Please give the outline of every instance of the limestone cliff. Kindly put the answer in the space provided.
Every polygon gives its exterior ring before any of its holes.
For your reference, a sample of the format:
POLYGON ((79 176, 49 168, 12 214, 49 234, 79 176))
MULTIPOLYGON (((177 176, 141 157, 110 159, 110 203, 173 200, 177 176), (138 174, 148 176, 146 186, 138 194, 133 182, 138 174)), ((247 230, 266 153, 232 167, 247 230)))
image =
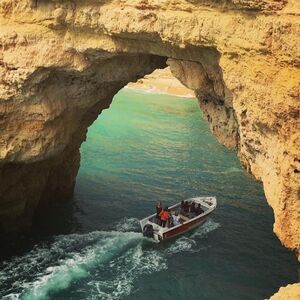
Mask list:
POLYGON ((278 292, 271 297, 270 300, 296 300, 300 299, 300 284, 290 284, 285 287, 281 287, 278 292))
POLYGON ((1 0, 0 5, 0 172, 0 222, 2 230, 7 231, 30 225, 31 218, 38 208, 55 199, 61 200, 71 196, 79 164, 79 147, 84 140, 88 126, 93 122, 101 110, 108 107, 115 93, 129 82, 137 80, 157 68, 165 67, 166 60, 174 75, 184 84, 195 91, 201 107, 213 131, 221 143, 235 149, 247 171, 263 182, 266 197, 274 212, 275 220, 274 231, 285 246, 295 251, 299 257, 300 245, 300 69, 299 35, 300 31, 300 2, 295 0, 86 0, 47 1, 43 0, 1 0))

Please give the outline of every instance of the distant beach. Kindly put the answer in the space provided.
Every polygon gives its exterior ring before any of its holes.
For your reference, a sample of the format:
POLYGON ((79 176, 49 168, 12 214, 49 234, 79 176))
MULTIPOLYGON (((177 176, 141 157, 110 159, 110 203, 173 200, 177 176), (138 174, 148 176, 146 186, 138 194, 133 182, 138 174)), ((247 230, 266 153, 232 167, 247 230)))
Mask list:
POLYGON ((129 83, 126 88, 143 91, 151 93, 166 94, 177 96, 190 98, 194 98, 195 96, 193 91, 187 88, 177 79, 173 76, 171 72, 169 67, 163 69, 157 69, 152 73, 148 75, 134 83, 129 83))

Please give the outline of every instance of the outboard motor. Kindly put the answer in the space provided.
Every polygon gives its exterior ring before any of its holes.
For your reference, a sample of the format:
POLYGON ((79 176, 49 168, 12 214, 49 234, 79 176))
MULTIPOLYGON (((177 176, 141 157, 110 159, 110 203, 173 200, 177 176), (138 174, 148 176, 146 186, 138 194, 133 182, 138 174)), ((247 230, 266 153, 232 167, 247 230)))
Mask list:
POLYGON ((143 229, 143 236, 150 238, 154 238, 154 233, 153 226, 150 224, 146 224, 143 229))

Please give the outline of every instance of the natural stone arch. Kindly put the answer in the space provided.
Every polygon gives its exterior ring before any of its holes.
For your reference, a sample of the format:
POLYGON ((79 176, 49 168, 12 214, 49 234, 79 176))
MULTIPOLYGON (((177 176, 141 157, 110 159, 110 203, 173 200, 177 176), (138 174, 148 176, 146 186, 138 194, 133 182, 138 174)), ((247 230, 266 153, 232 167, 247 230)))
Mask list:
POLYGON ((22 118, 22 122, 16 122, 15 108, 9 104, 12 100, 8 99, 8 105, 2 105, 6 111, 5 121, 2 125, 3 138, 7 141, 1 153, 7 162, 1 169, 1 186, 0 193, 3 200, 0 206, 0 227, 5 232, 25 229, 30 227, 34 215, 40 208, 45 209, 50 201, 64 201, 72 197, 76 178, 80 163, 80 145, 85 140, 88 127, 96 119, 103 109, 108 108, 115 94, 130 81, 134 81, 157 68, 165 66, 166 58, 150 55, 114 55, 97 53, 101 58, 95 59, 91 65, 84 70, 79 71, 65 68, 45 68, 35 70, 24 82, 22 88, 22 99, 17 105, 22 118))
MULTIPOLYGON (((1 45, 0 55, 1 139, 0 143, 1 173, 1 217, 11 215, 19 216, 20 211, 27 211, 27 220, 31 218, 30 205, 13 196, 22 193, 37 197, 49 192, 40 187, 53 185, 56 192, 62 191, 61 183, 75 174, 66 172, 68 160, 78 165, 79 156, 71 151, 64 143, 56 143, 56 136, 69 139, 73 130, 78 136, 77 145, 85 136, 85 131, 80 132, 76 129, 51 132, 51 124, 59 123, 59 117, 64 114, 65 121, 60 122, 61 128, 82 112, 82 124, 88 125, 93 114, 97 115, 101 109, 100 103, 84 102, 89 108, 85 111, 83 102, 69 101, 70 95, 64 95, 64 101, 57 101, 60 96, 46 86, 50 83, 61 83, 65 80, 72 87, 71 77, 78 82, 100 62, 104 64, 116 60, 114 70, 127 65, 128 78, 112 78, 112 84, 99 85, 98 96, 105 89, 110 96, 105 97, 104 106, 108 105, 113 94, 127 82, 142 76, 165 62, 154 62, 156 56, 167 58, 173 72, 182 82, 196 90, 200 105, 220 141, 237 149, 239 158, 248 171, 264 183, 264 188, 269 204, 274 208, 275 222, 274 230, 285 245, 299 252, 300 247, 299 216, 300 211, 299 176, 299 131, 299 56, 297 44, 299 37, 298 13, 300 4, 293 1, 226 1, 158 1, 154 0, 112 1, 55 1, 5 0, 0 3, 1 45), (29 172, 39 172, 39 180, 29 187, 29 172), (55 114, 55 107, 59 102, 61 113, 55 114), (44 171, 47 170, 47 178, 42 180, 44 171), (136 66, 137 60, 144 70, 136 66), (43 107, 37 109, 39 101, 43 107), (59 168, 65 172, 56 172, 59 168)), ((11 229, 20 220, 16 216, 6 227, 11 229)), ((85 89, 75 88, 77 95, 83 97, 85 89)), ((121 72, 110 72, 107 66, 108 75, 121 77, 121 72)), ((85 81, 84 86, 97 86, 97 82, 85 81)), ((73 183, 69 182, 67 190, 72 190, 73 183)))
POLYGON ((80 145, 85 140, 88 127, 96 119, 103 109, 108 108, 115 94, 128 83, 143 77, 157 68, 164 68, 168 63, 176 76, 186 85, 197 92, 203 109, 208 108, 206 115, 213 125, 212 128, 223 142, 232 147, 236 146, 236 125, 233 111, 231 107, 225 105, 225 88, 219 63, 220 56, 216 49, 210 48, 202 48, 185 51, 178 50, 178 57, 189 57, 196 60, 191 61, 148 54, 135 54, 127 53, 113 54, 102 51, 87 51, 82 54, 81 60, 91 62, 81 70, 75 70, 67 67, 53 68, 39 68, 30 74, 23 83, 21 90, 22 100, 18 105, 18 110, 22 112, 22 123, 15 122, 15 127, 10 126, 14 121, 15 106, 11 107, 11 114, 7 108, 6 120, 4 129, 10 137, 6 139, 6 151, 2 151, 2 155, 9 163, 2 169, 3 177, 1 192, 6 201, 6 209, 2 211, 1 228, 5 231, 23 229, 30 226, 34 214, 42 208, 45 210, 49 201, 64 201, 72 196, 76 178, 80 163, 80 145), (210 115, 214 107, 218 107, 215 114, 210 115), (228 122, 233 123, 234 135, 228 122), (224 125, 214 125, 220 123, 220 119, 224 120, 224 125))

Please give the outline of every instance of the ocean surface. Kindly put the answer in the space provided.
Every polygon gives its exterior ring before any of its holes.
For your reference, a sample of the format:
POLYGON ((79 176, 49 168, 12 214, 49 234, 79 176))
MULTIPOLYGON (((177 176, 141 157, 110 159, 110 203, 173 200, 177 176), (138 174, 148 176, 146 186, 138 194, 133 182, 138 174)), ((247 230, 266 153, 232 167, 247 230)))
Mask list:
POLYGON ((279 287, 298 280, 298 264, 293 254, 283 247, 272 232, 273 214, 265 199, 262 185, 245 173, 234 153, 219 144, 209 130, 208 125, 204 120, 195 99, 191 99, 122 90, 115 97, 110 109, 104 111, 89 129, 87 140, 81 147, 82 160, 73 201, 53 206, 42 220, 37 221, 33 233, 2 244, 0 252, 0 299, 23 299, 28 300, 115 299, 138 300, 169 299, 176 300, 265 299, 277 291, 279 287), (218 208, 203 226, 181 237, 158 245, 141 236, 138 219, 153 213, 156 201, 161 200, 165 206, 189 197, 214 194, 218 200, 218 208))

